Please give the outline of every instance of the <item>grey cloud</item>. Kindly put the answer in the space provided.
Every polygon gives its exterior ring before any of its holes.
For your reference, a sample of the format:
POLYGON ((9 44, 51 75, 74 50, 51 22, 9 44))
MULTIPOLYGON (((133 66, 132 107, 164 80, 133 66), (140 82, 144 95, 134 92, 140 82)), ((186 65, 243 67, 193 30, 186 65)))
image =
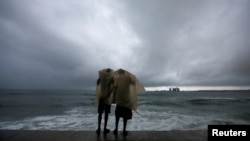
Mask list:
POLYGON ((19 2, 12 0, 2 0, 0 4, 0 63, 1 67, 0 74, 0 88, 93 88, 97 77, 97 71, 105 67, 110 67, 114 69, 124 68, 136 74, 145 86, 155 86, 174 85, 193 86, 197 85, 208 86, 215 86, 235 85, 239 86, 250 85, 250 73, 249 54, 250 50, 249 33, 249 1, 245 0, 233 1, 211 1, 185 0, 130 1, 111 1, 107 2, 79 1, 65 1, 61 2, 53 1, 32 1, 26 0, 19 2))
MULTIPOLYGON (((249 23, 248 8, 248 1, 222 1, 218 2, 212 1, 145 1, 142 5, 139 1, 128 3, 129 11, 128 17, 133 25, 136 32, 145 44, 143 44, 146 62, 144 68, 153 68, 145 81, 151 80, 156 75, 160 75, 160 79, 153 80, 155 84, 162 79, 162 84, 183 85, 235 85, 242 79, 249 78, 249 75, 245 75, 238 71, 237 73, 242 75, 233 75, 227 71, 228 68, 235 67, 234 70, 238 70, 235 64, 243 64, 244 68, 248 68, 250 64, 236 57, 244 56, 244 60, 247 60, 249 52, 248 30, 247 23, 249 23), (247 52, 248 53, 240 53, 240 50, 247 52), (174 74, 172 76, 167 74, 174 74)), ((249 85, 246 80, 243 84, 249 85)), ((246 73, 247 69, 243 69, 246 73)))

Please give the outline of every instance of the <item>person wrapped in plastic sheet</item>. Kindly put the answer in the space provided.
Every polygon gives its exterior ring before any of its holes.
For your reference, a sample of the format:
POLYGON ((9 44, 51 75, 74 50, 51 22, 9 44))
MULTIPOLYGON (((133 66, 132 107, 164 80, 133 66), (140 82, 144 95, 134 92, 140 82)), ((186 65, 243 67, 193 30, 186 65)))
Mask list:
POLYGON ((101 133, 101 123, 103 111, 105 113, 104 122, 104 126, 103 133, 104 135, 109 133, 110 131, 107 127, 109 112, 110 114, 111 105, 113 101, 113 95, 112 91, 113 85, 113 70, 109 68, 104 69, 100 70, 99 71, 99 77, 97 80, 96 89, 96 93, 95 104, 97 108, 98 106, 98 128, 96 131, 97 135, 101 133))
POLYGON ((116 123, 115 128, 113 132, 116 136, 117 135, 118 129, 119 119, 122 118, 123 118, 123 135, 126 136, 128 132, 126 131, 127 121, 131 119, 132 119, 132 110, 136 111, 137 107, 137 94, 145 92, 145 90, 136 77, 136 76, 129 72, 123 69, 118 69, 118 70, 114 72, 113 79, 113 85, 114 103, 116 103, 116 111, 115 109, 116 123))

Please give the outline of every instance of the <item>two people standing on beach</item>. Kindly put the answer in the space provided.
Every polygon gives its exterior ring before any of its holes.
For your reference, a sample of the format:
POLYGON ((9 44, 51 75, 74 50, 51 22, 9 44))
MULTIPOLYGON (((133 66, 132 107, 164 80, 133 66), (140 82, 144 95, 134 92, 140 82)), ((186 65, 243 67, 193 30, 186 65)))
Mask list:
POLYGON ((132 110, 136 110, 137 106, 137 93, 141 92, 145 92, 144 88, 139 82, 134 75, 125 70, 121 69, 114 71, 109 68, 98 71, 100 72, 99 73, 99 77, 97 83, 96 96, 96 103, 98 103, 98 114, 99 112, 98 121, 98 125, 97 134, 100 134, 100 124, 101 118, 100 114, 102 114, 101 110, 102 111, 105 111, 105 116, 104 129, 103 133, 104 135, 110 132, 110 130, 106 128, 108 119, 108 113, 110 113, 110 106, 112 103, 116 104, 115 117, 116 121, 115 122, 115 128, 113 132, 116 136, 118 133, 119 118, 123 118, 123 135, 126 136, 127 134, 126 128, 127 126, 127 121, 131 119, 132 119, 132 110), (101 82, 99 84, 98 81, 99 81, 101 82), (108 109, 104 108, 103 107, 108 107, 106 108, 108 109))

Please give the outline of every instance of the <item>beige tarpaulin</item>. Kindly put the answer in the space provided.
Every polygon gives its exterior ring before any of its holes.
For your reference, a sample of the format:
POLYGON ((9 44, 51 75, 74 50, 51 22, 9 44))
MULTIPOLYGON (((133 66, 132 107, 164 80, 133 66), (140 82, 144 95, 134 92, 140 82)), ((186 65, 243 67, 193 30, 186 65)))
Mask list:
POLYGON ((114 72, 114 87, 116 87, 115 98, 114 100, 116 104, 120 105, 121 106, 129 108, 136 111, 137 107, 137 94, 144 93, 145 91, 145 89, 144 88, 136 77, 136 76, 126 70, 120 69, 114 72))
POLYGON ((96 91, 95 106, 98 106, 100 99, 105 99, 102 101, 106 104, 110 104, 111 105, 113 101, 113 92, 111 92, 112 87, 113 75, 114 71, 111 69, 107 68, 105 69, 99 70, 99 80, 98 80, 99 82, 96 86, 96 91))

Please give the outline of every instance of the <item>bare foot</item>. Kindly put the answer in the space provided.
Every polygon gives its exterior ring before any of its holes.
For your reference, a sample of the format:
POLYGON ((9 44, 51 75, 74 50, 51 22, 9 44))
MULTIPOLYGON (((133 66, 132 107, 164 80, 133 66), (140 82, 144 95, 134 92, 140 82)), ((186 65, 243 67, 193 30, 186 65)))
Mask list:
POLYGON ((117 135, 118 133, 117 129, 116 128, 113 132, 114 135, 117 135))
POLYGON ((108 129, 104 129, 103 134, 105 135, 111 132, 110 131, 109 129, 108 129))

